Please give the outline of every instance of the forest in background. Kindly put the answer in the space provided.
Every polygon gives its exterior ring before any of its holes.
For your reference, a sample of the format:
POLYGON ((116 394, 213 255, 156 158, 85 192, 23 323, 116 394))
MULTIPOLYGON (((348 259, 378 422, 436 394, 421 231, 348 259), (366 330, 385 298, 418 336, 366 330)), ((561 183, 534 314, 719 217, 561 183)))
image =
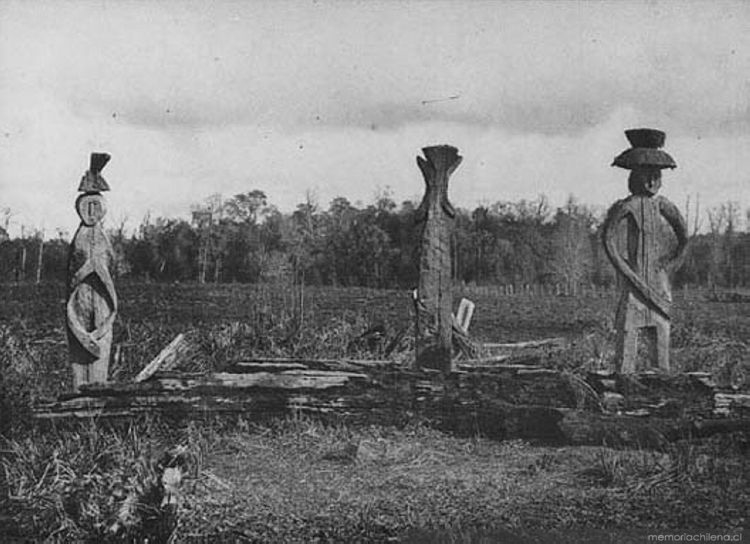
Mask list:
MULTIPOLYGON (((241 282, 245 283, 290 281, 314 285, 410 288, 416 286, 419 231, 414 219, 418 202, 404 201, 399 206, 385 189, 368 205, 354 205, 344 197, 336 197, 324 208, 310 196, 291 213, 281 213, 259 189, 225 198, 215 194, 193 207, 191 220, 146 216, 134 232, 126 232, 125 223, 107 229, 115 254, 114 273, 120 278, 147 281, 241 282)), ((553 208, 543 194, 534 200, 506 202, 457 210, 453 235, 453 272, 455 281, 469 285, 546 285, 610 287, 616 279, 599 239, 605 211, 585 205, 571 196, 562 207, 553 208)), ((750 286, 750 231, 738 229, 742 210, 731 200, 702 214, 697 201, 691 209, 689 200, 682 211, 687 220, 690 239, 686 261, 675 277, 675 286, 742 287, 750 286)), ((65 280, 69 240, 61 232, 56 239, 44 240, 40 232, 11 239, 6 233, 12 210, 4 209, 5 229, 0 222, 0 278, 1 282, 65 280)), ((750 226, 750 209, 745 212, 750 226)))

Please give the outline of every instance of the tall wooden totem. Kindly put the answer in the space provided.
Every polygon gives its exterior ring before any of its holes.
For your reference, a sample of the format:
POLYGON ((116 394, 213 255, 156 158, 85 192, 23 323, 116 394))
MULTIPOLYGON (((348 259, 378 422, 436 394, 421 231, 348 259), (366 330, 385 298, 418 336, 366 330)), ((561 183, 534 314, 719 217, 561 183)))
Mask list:
POLYGON ((447 145, 422 148, 425 158, 417 156, 417 162, 426 183, 425 195, 415 217, 422 228, 419 258, 419 284, 415 296, 416 318, 416 363, 418 368, 435 368, 447 373, 452 372, 452 309, 451 234, 455 210, 447 199, 448 179, 462 161, 457 149, 447 145))
POLYGON ((634 129, 625 132, 632 147, 615 158, 613 165, 630 170, 629 183, 630 196, 615 203, 609 210, 603 229, 603 240, 606 253, 624 283, 616 313, 616 366, 619 373, 634 373, 637 369, 639 335, 645 333, 650 340, 647 367, 656 367, 663 371, 670 371, 669 357, 671 314, 671 292, 669 275, 679 266, 685 254, 687 239, 685 222, 677 207, 664 197, 656 195, 661 185, 661 169, 676 167, 675 160, 660 148, 664 145, 665 133, 651 129, 634 129), (662 223, 664 219, 676 235, 676 244, 671 248, 664 248, 662 223))
POLYGON ((113 260, 112 248, 101 223, 106 211, 104 199, 101 192, 109 190, 109 186, 100 173, 111 157, 105 153, 91 153, 90 167, 83 177, 78 190, 83 193, 76 200, 75 207, 81 221, 71 244, 68 267, 68 296, 66 308, 69 354, 73 372, 74 385, 76 389, 82 384, 107 381, 112 339, 112 329, 117 310, 117 298, 110 270, 113 260))

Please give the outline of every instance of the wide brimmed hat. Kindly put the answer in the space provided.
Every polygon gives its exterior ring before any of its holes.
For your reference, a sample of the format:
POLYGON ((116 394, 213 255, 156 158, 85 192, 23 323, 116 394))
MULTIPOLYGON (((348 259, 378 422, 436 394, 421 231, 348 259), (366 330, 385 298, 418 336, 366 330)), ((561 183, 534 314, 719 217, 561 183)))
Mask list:
POLYGON ((626 136, 632 147, 619 155, 614 160, 611 166, 616 166, 630 170, 641 167, 660 168, 658 169, 671 168, 676 168, 677 165, 671 156, 660 148, 664 145, 666 135, 664 132, 654 129, 640 128, 642 129, 633 129, 625 131, 626 136))

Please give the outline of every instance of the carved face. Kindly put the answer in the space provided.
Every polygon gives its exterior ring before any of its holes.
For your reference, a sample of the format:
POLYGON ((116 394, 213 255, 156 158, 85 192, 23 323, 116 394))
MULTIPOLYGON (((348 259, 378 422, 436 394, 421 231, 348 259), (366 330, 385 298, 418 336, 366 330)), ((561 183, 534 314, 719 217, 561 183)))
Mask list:
POLYGON ((629 179, 629 189, 632 194, 646 196, 653 196, 657 193, 661 186, 661 170, 657 168, 637 168, 632 170, 629 179))
POLYGON ((78 197, 75 204, 76 210, 83 224, 87 226, 92 226, 100 222, 106 213, 105 201, 100 193, 86 193, 78 197))

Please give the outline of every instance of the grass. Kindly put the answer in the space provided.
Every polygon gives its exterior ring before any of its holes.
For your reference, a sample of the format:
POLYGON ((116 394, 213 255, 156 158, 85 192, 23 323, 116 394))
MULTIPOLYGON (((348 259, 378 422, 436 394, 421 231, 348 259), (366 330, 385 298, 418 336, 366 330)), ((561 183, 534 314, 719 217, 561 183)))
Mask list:
POLYGON ((663 451, 617 450, 602 447, 548 448, 515 441, 499 443, 480 438, 454 438, 417 424, 403 429, 379 427, 351 428, 326 426, 308 419, 295 418, 260 426, 247 423, 192 425, 179 430, 161 428, 153 421, 141 421, 119 429, 92 424, 6 442, 3 447, 0 510, 6 536, 33 537, 49 542, 185 542, 380 542, 417 540, 471 542, 486 534, 533 541, 558 542, 624 542, 638 530, 740 530, 750 509, 750 463, 737 444, 722 442, 678 443, 663 451), (176 509, 166 507, 156 486, 165 453, 182 447, 186 461, 176 509), (137 497, 137 511, 123 518, 123 510, 130 497, 137 497))
POLYGON ((151 438, 153 429, 149 426, 132 426, 121 432, 100 427, 93 421, 75 428, 30 435, 22 439, 5 441, 0 459, 0 487, 3 491, 1 503, 6 516, 3 534, 6 538, 32 538, 49 542, 83 542, 126 541, 145 534, 155 538, 170 534, 175 524, 169 524, 170 513, 162 507, 163 489, 158 483, 159 460, 166 450, 151 438), (135 496, 138 508, 130 509, 126 506, 135 496))
MULTIPOLYGON (((257 426, 251 423, 193 424, 175 428, 152 419, 114 428, 97 422, 42 430, 31 424, 30 406, 70 388, 61 306, 64 294, 60 285, 0 286, 6 304, 0 307, 0 443, 0 536, 52 542, 244 542, 355 542, 359 541, 460 542, 627 542, 648 528, 733 530, 747 524, 746 512, 750 510, 747 436, 730 435, 701 442, 679 443, 663 451, 624 451, 607 448, 544 448, 520 442, 495 443, 480 438, 458 439, 416 424, 404 429, 327 427, 303 418, 257 426), (160 479, 165 467, 165 455, 180 447, 187 461, 177 509, 165 502, 160 479)), ((178 333, 187 333, 194 350, 180 368, 193 371, 221 370, 231 362, 256 356, 345 357, 383 358, 384 348, 410 321, 409 293, 360 289, 307 289, 302 299, 296 291, 253 286, 118 285, 122 306, 115 329, 116 357, 110 375, 120 381, 132 377, 178 333), (375 342, 368 334, 374 327, 386 332, 375 342)), ((615 301, 605 298, 473 297, 477 305, 472 332, 485 341, 511 341, 559 335, 571 337, 572 349, 543 360, 575 380, 582 371, 607 368, 612 356, 611 312, 615 301)), ((673 335, 673 361, 678 370, 706 370, 720 383, 739 386, 748 384, 750 306, 678 298, 673 335)))

